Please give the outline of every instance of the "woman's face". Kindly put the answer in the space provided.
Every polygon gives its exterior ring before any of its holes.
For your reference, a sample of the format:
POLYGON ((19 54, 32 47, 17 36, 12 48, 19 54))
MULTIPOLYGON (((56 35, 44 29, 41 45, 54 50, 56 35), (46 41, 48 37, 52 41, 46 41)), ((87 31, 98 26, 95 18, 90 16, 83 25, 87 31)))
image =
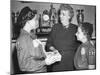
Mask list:
POLYGON ((67 10, 61 10, 60 13, 60 18, 61 22, 63 25, 64 26, 68 25, 69 23, 70 16, 69 15, 69 11, 67 10))
POLYGON ((29 22, 31 26, 32 29, 35 29, 39 27, 38 20, 38 15, 34 15, 36 16, 31 20, 29 22))

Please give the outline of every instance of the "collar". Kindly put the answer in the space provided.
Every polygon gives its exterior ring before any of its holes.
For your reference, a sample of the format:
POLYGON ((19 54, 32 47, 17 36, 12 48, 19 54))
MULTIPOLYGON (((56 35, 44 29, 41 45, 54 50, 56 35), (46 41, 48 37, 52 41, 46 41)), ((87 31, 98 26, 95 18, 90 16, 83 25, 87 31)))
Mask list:
POLYGON ((30 32, 29 34, 26 30, 22 29, 21 30, 21 34, 24 35, 29 35, 30 37, 30 32))
POLYGON ((32 32, 30 33, 23 29, 21 29, 21 35, 25 35, 29 36, 33 39, 36 39, 37 37, 34 32, 32 32))
POLYGON ((68 27, 66 26, 64 26, 62 25, 64 29, 69 29, 71 27, 71 23, 70 22, 68 27))
POLYGON ((88 41, 82 44, 84 46, 88 46, 90 43, 91 45, 90 41, 88 41))

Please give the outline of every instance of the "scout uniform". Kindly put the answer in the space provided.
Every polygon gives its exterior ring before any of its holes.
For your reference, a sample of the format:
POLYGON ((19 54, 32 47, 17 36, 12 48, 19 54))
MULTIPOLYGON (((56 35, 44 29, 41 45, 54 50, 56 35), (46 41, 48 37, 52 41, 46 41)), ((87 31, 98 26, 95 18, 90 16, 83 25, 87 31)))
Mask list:
POLYGON ((34 38, 30 35, 32 34, 30 34, 26 31, 22 29, 21 32, 21 33, 18 39, 17 38, 16 46, 17 50, 17 54, 19 65, 21 71, 30 72, 34 72, 32 73, 39 72, 46 72, 46 68, 44 60, 46 56, 45 55, 42 49, 42 45, 38 45, 38 47, 36 47, 33 45, 33 41, 35 38, 35 33, 34 36, 33 34, 34 38))
POLYGON ((75 68, 78 69, 88 69, 88 65, 95 65, 95 60, 96 62, 95 57, 95 49, 91 43, 89 42, 87 42, 81 45, 80 46, 77 51, 75 55, 74 62, 75 68))

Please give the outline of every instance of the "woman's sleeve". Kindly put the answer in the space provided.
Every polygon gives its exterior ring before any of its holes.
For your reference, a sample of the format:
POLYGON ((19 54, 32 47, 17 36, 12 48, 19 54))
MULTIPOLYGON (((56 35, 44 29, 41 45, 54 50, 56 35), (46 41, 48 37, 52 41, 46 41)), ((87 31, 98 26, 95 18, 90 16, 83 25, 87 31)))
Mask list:
POLYGON ((51 50, 49 48, 52 46, 53 46, 53 42, 55 38, 56 30, 56 29, 57 28, 55 24, 54 27, 53 26, 51 32, 50 32, 48 37, 47 40, 46 47, 45 48, 47 52, 51 50))

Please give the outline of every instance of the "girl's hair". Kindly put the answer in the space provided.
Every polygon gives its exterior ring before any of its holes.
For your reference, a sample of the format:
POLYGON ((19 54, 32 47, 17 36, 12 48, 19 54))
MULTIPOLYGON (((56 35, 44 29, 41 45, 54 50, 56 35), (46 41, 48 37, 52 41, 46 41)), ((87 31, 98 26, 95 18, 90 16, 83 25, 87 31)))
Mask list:
POLYGON ((61 9, 62 10, 66 10, 64 11, 68 10, 69 11, 70 21, 69 19, 70 23, 72 19, 74 15, 74 13, 73 8, 68 4, 62 4, 61 3, 60 8, 58 12, 60 14, 61 9))
POLYGON ((23 28, 25 25, 25 24, 27 21, 32 19, 32 17, 33 19, 36 13, 37 15, 37 11, 35 10, 33 11, 27 6, 25 7, 21 10, 19 15, 17 19, 17 24, 21 27, 19 28, 23 28))
POLYGON ((80 25, 80 26, 82 30, 87 37, 88 40, 90 40, 93 32, 93 24, 86 22, 85 22, 80 25))

